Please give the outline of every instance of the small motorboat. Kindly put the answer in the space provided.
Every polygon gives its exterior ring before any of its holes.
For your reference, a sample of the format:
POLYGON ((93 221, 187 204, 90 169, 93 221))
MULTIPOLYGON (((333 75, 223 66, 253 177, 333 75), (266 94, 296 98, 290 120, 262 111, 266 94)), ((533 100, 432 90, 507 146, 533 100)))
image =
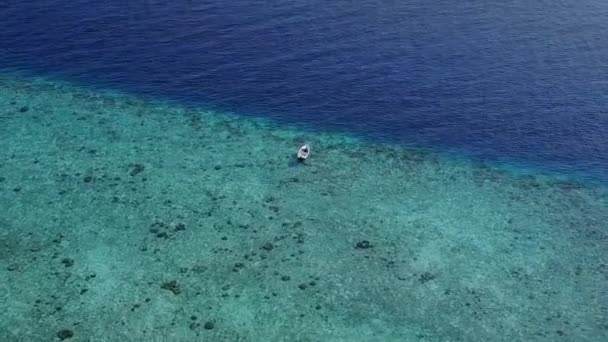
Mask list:
POLYGON ((310 153, 310 148, 308 144, 306 144, 301 147, 300 148, 297 153, 297 158, 299 161, 303 161, 307 159, 309 157, 310 153))

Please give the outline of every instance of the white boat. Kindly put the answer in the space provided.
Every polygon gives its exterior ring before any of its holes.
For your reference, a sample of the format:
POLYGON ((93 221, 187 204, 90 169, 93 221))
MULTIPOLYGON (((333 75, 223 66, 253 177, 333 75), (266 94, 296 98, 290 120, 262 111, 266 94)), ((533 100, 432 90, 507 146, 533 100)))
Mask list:
POLYGON ((309 145, 307 144, 305 144, 298 150, 297 155, 298 160, 302 161, 306 160, 309 156, 311 151, 309 145))

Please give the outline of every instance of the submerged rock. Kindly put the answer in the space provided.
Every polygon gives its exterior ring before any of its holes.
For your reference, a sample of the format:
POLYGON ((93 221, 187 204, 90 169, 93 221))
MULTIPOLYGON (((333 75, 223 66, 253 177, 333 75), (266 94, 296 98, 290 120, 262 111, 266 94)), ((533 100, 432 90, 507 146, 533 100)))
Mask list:
POLYGON ((168 290, 172 292, 176 295, 180 294, 181 292, 179 285, 176 280, 171 280, 171 281, 163 283, 161 286, 162 289, 168 290))
POLYGON ((64 340, 73 337, 74 335, 73 331, 69 329, 62 329, 57 332, 57 336, 60 340, 64 340))
POLYGON ((132 169, 130 173, 131 176, 134 176, 144 171, 145 170, 145 166, 141 164, 131 164, 130 166, 132 169))
POLYGON ((373 246, 370 242, 366 240, 362 240, 362 241, 357 242, 355 246, 356 249, 368 249, 373 247, 373 246))

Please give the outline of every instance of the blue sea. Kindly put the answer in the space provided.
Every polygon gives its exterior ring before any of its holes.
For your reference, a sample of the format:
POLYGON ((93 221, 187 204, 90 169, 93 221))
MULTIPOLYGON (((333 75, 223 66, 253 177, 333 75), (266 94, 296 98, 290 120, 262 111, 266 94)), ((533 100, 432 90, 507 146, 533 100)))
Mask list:
POLYGON ((517 1, 494 3, 472 1, 453 3, 421 1, 380 2, 320 1, 119 1, 10 1, 0 6, 0 68, 20 69, 94 85, 102 85, 141 95, 166 98, 291 123, 304 124, 315 129, 355 133, 366 138, 427 147, 485 160, 504 161, 553 170, 602 177, 608 173, 608 116, 605 109, 608 98, 608 7, 603 0, 517 1))
POLYGON ((358 1, 62 0, 0 1, 0 308, 0 341, 608 341, 608 2, 596 0, 522 1, 358 1), (311 144, 311 157, 302 164, 293 157, 303 143, 311 144))

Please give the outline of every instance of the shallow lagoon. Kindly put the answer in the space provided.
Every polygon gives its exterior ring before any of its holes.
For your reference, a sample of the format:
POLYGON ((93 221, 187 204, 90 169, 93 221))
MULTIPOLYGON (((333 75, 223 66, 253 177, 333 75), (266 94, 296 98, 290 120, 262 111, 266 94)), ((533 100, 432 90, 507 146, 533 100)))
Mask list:
POLYGON ((0 337, 3 341, 47 341, 62 338, 77 340, 326 341, 602 341, 608 339, 608 192, 604 187, 538 175, 521 175, 493 166, 457 161, 428 152, 366 142, 352 137, 309 132, 256 120, 156 103, 121 94, 89 90, 61 82, 4 76, 0 78, 0 279, 0 337), (294 161, 294 153, 304 141, 312 144, 313 156, 303 165, 294 161))

